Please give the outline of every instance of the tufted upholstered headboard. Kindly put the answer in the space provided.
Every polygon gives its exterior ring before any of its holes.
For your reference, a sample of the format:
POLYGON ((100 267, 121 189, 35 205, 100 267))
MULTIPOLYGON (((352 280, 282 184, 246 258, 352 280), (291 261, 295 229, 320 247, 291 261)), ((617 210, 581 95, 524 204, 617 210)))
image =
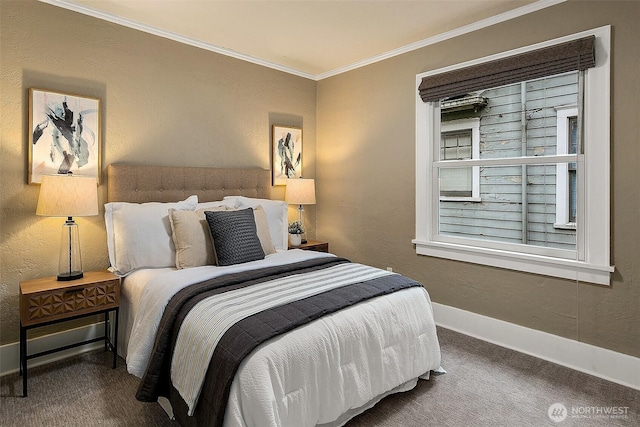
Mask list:
POLYGON ((222 168, 157 166, 119 164, 108 165, 107 173, 108 179, 108 201, 113 202, 117 201, 141 203, 154 201, 159 202, 174 202, 183 200, 192 195, 197 195, 200 202, 220 200, 225 196, 234 195, 239 195, 256 198, 270 198, 271 192, 271 175, 269 170, 254 168, 240 168, 236 169, 222 168))

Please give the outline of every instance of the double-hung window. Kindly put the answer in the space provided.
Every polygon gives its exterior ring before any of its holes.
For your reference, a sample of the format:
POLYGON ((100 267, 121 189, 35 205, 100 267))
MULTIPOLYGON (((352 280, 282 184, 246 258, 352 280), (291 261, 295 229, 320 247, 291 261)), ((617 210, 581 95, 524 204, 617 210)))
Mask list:
MULTIPOLYGON (((444 160, 454 160, 477 159, 479 155, 479 118, 447 121, 441 124, 440 158, 444 160)), ((440 199, 452 201, 480 201, 479 194, 479 167, 475 166, 467 168, 452 168, 441 172, 440 199)))
POLYGON ((416 125, 416 253, 434 256, 607 285, 613 268, 610 264, 609 128, 610 26, 596 29, 458 65, 417 75, 416 125))

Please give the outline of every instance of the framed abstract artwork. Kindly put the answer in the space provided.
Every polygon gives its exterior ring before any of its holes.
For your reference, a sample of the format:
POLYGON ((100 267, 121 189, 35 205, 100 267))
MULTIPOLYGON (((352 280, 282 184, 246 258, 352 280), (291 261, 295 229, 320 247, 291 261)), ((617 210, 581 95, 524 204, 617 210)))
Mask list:
POLYGON ((286 179, 299 178, 302 176, 302 148, 303 144, 301 128, 277 125, 273 125, 272 134, 272 185, 286 185, 286 179))
POLYGON ((100 184, 101 158, 101 99, 33 88, 29 88, 29 184, 40 184, 43 175, 74 173, 75 175, 95 177, 100 184))

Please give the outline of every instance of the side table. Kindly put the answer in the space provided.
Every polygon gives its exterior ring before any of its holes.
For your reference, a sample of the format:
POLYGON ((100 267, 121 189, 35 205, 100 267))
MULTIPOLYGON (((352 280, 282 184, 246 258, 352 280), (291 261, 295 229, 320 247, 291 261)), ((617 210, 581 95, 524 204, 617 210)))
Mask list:
POLYGON ((84 277, 73 281, 57 281, 56 276, 30 280, 20 282, 20 372, 23 377, 23 396, 27 397, 27 360, 83 345, 104 340, 105 346, 105 351, 113 350, 113 361, 112 368, 116 368, 118 320, 120 289, 120 279, 108 271, 84 272, 84 277), (27 345, 27 332, 31 329, 96 314, 104 314, 105 321, 104 336, 80 342, 33 354, 28 354, 27 345), (109 315, 110 311, 115 311, 113 341, 111 341, 109 331, 109 315))
POLYGON ((323 242, 311 240, 310 239, 306 241, 308 242, 300 245, 296 247, 289 246, 289 249, 295 249, 310 250, 322 252, 329 252, 329 246, 328 242, 323 242))

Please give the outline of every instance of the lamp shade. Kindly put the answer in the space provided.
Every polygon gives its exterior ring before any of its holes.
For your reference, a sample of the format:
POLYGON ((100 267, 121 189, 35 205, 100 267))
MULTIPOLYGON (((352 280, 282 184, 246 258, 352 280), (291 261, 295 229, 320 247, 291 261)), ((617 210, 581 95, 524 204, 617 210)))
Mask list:
POLYGON ((36 215, 56 217, 93 216, 98 215, 97 182, 95 178, 91 177, 64 175, 44 175, 42 179, 36 212, 36 215))
POLYGON ((285 199, 287 203, 292 204, 304 205, 307 204, 316 204, 315 185, 315 179, 306 179, 300 178, 298 179, 288 179, 286 185, 285 199))

